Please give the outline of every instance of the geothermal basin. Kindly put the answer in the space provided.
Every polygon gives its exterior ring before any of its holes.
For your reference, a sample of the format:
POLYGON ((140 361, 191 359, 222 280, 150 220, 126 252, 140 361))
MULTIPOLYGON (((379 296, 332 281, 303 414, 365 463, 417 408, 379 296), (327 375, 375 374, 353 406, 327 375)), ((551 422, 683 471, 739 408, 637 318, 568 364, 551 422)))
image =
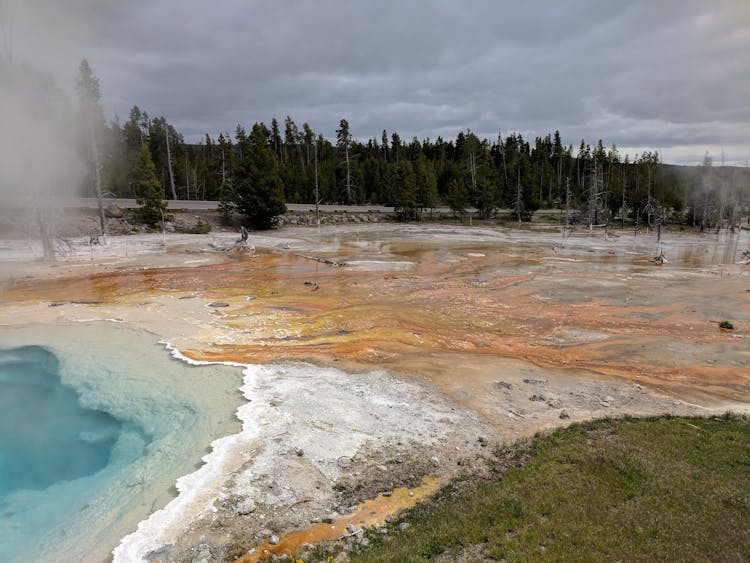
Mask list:
MULTIPOLYGON (((467 467, 480 467, 490 447, 574 421, 604 416, 747 411, 750 392, 750 269, 735 262, 750 243, 747 231, 722 235, 666 232, 659 243, 652 234, 578 231, 563 236, 558 230, 378 224, 286 229, 250 236, 255 248, 227 250, 237 235, 115 237, 106 248, 80 244, 54 265, 31 260, 39 251, 33 242, 9 241, 0 248, 0 338, 3 397, 13 388, 26 406, 0 427, 9 452, 19 428, 35 428, 34 419, 62 418, 71 446, 72 457, 88 462, 26 483, 2 474, 0 552, 3 560, 105 561, 114 549, 114 561, 168 560, 206 555, 217 558, 258 548, 280 553, 308 540, 323 539, 322 520, 339 535, 343 521, 375 523, 388 511, 398 510, 467 467), (650 260, 662 251, 670 262, 660 265, 650 260), (720 330, 721 320, 731 320, 736 330, 720 330)), ((25 458, 28 465, 54 466, 67 455, 47 446, 25 458)))

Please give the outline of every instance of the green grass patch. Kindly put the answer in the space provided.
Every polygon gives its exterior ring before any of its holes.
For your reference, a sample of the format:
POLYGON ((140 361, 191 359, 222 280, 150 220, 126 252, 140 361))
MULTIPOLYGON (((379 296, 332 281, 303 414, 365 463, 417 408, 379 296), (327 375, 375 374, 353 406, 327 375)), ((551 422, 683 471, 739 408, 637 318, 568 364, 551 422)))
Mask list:
POLYGON ((445 488, 431 501, 413 509, 391 525, 388 535, 369 531, 370 546, 352 551, 352 561, 373 562, 464 561, 502 560, 509 561, 687 561, 746 561, 750 550, 750 420, 746 417, 728 415, 714 418, 665 418, 604 420, 574 425, 534 439, 526 444, 498 452, 498 470, 493 480, 463 479, 445 488), (398 527, 405 520, 411 525, 404 531, 398 527))

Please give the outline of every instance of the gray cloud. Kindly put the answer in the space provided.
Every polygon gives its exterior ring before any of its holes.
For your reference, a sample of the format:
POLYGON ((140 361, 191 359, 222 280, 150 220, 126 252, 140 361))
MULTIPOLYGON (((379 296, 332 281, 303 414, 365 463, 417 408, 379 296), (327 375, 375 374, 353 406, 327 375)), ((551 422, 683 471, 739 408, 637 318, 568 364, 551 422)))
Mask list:
POLYGON ((628 153, 657 148, 674 161, 700 160, 704 150, 725 151, 728 159, 744 162, 750 151, 750 75, 747 71, 747 54, 750 50, 750 4, 741 0, 712 1, 608 2, 581 0, 566 3, 426 0, 418 1, 220 1, 178 0, 115 2, 31 0, 23 4, 49 8, 42 20, 55 28, 41 38, 33 32, 36 22, 17 17, 18 50, 49 66, 54 62, 58 76, 71 83, 80 58, 87 57, 101 78, 105 107, 124 118, 133 104, 170 120, 191 140, 276 116, 281 121, 288 114, 331 137, 341 117, 347 117, 354 135, 362 139, 397 130, 402 137, 452 137, 465 128, 491 138, 517 130, 529 138, 559 129, 567 143, 577 145, 583 137, 592 145, 600 138, 628 153))

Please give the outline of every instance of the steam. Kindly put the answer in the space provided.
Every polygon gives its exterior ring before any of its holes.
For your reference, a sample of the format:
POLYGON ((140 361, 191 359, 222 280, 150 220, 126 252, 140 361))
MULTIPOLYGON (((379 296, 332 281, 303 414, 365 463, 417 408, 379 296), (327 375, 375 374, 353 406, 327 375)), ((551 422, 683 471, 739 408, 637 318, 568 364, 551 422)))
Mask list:
POLYGON ((4 201, 13 204, 43 204, 45 199, 56 196, 75 195, 85 172, 82 159, 76 152, 75 133, 76 127, 71 107, 50 77, 36 71, 32 66, 5 58, 0 61, 2 78, 0 84, 0 120, 3 124, 3 134, 0 138, 0 194, 4 201))
MULTIPOLYGON (((3 126, 0 138, 0 193, 3 203, 0 213, 0 229, 26 227, 27 234, 44 237, 44 230, 54 230, 54 212, 61 200, 78 195, 86 172, 85 163, 78 148, 75 106, 62 90, 55 77, 73 57, 73 52, 60 50, 57 63, 50 53, 38 59, 38 54, 56 34, 45 35, 45 26, 50 25, 49 15, 35 19, 36 13, 46 11, 48 2, 24 2, 0 2, 0 122, 3 126), (45 37, 37 43, 32 43, 30 37, 45 37), (34 20, 35 26, 25 24, 34 20)), ((72 64, 66 71, 69 86, 73 83, 77 64, 72 64)))

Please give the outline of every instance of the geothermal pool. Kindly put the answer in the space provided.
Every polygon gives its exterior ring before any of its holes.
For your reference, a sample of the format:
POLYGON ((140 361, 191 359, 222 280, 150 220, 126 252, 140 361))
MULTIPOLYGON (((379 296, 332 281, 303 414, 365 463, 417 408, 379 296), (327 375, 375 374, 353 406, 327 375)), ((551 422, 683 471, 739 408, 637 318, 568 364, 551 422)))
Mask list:
POLYGON ((0 559, 4 561, 104 561, 122 537, 134 529, 138 522, 174 498, 176 478, 196 470, 213 439, 236 432, 240 425, 234 414, 242 399, 238 390, 241 380, 240 370, 223 366, 193 367, 172 357, 155 335, 106 323, 80 323, 63 326, 38 326, 0 330, 0 408, 0 559))

